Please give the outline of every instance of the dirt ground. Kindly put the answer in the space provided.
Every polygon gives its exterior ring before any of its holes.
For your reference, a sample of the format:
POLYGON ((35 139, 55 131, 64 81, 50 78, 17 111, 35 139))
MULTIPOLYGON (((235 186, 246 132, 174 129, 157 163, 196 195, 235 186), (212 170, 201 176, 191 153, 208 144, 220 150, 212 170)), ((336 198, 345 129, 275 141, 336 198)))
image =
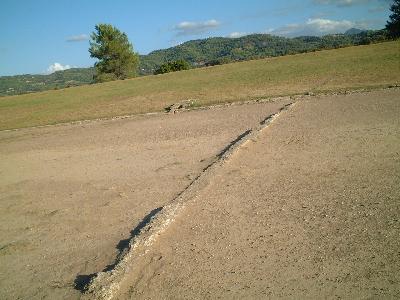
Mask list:
POLYGON ((144 217, 167 202, 188 185, 191 181, 217 153, 244 131, 289 101, 288 99, 274 103, 247 105, 239 105, 167 115, 142 116, 119 120, 102 121, 5 132, 0 132, 0 299, 79 298, 81 292, 74 287, 83 286, 91 274, 101 271, 113 263, 120 249, 126 245, 131 232, 144 217))
POLYGON ((149 253, 126 279, 117 299, 130 299, 186 299, 223 298, 228 299, 259 298, 319 299, 323 298, 368 299, 398 299, 400 295, 400 117, 400 91, 385 91, 366 94, 313 98, 299 102, 235 154, 208 185, 158 240, 149 253))
MULTIPOLYGON (((149 250, 127 272, 115 299, 291 298, 400 298, 400 106, 400 89, 392 89, 367 93, 303 98, 235 152, 209 179, 209 184, 196 192, 196 196, 156 240, 149 250)), ((284 99, 270 103, 238 105, 167 115, 160 115, 4 132, 0 133, 0 299, 78 299, 81 294, 80 290, 94 273, 112 268, 120 249, 127 245, 131 231, 151 212, 157 213, 159 208, 172 199, 197 177, 215 156, 240 135, 292 100, 284 99)))

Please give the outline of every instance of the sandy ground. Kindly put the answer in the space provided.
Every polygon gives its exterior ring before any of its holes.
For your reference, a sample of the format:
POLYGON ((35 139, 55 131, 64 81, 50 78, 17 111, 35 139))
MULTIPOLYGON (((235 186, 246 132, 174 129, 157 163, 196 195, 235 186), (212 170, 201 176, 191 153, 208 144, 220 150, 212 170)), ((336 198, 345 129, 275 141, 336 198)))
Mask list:
POLYGON ((77 288, 82 287, 92 274, 103 270, 113 264, 120 250, 126 246, 131 232, 144 217, 171 199, 189 184, 217 153, 244 131, 278 109, 290 100, 286 99, 272 103, 233 106, 167 115, 144 116, 125 119, 19 130, 0 133, 0 299, 78 299, 81 293, 77 288))
MULTIPOLYGON (((336 96, 306 97, 284 112, 270 125, 241 147, 208 179, 209 184, 197 191, 197 195, 157 239, 146 254, 140 258, 125 276, 116 298, 122 299, 285 298, 400 298, 400 292, 400 120, 400 90, 392 89, 367 93, 336 96)), ((0 133, 0 299, 78 299, 82 293, 78 290, 97 272, 111 268, 120 250, 127 245, 131 231, 148 215, 172 199, 194 180, 217 154, 241 134, 290 101, 286 99, 270 103, 248 104, 166 115, 145 116, 119 120, 29 129, 0 133)))
POLYGON ((116 298, 121 299, 203 299, 207 298, 242 299, 284 298, 295 299, 396 299, 400 298, 400 120, 400 94, 397 89, 363 94, 312 98, 299 102, 251 141, 239 149, 190 204, 158 239, 148 252, 127 276, 116 298))

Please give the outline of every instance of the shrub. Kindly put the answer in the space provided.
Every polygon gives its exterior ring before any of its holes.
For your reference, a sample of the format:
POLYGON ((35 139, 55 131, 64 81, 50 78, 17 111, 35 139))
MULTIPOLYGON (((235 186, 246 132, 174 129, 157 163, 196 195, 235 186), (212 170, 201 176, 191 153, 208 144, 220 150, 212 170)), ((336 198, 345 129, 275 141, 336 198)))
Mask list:
POLYGON ((188 62, 184 60, 180 59, 182 60, 178 60, 170 62, 165 63, 160 66, 154 73, 155 74, 162 74, 166 73, 179 71, 186 70, 190 69, 190 66, 188 62))

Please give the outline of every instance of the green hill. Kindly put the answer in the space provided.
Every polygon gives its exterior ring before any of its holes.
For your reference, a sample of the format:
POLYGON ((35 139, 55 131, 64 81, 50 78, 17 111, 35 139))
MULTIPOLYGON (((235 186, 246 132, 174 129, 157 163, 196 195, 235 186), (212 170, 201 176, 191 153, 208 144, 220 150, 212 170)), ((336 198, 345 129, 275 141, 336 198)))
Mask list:
POLYGON ((146 55, 140 56, 140 73, 144 75, 151 74, 164 62, 184 59, 196 67, 219 64, 230 62, 280 56, 291 54, 303 53, 325 49, 331 49, 364 44, 385 40, 385 35, 384 31, 357 31, 353 30, 345 34, 328 35, 321 37, 310 36, 291 38, 280 37, 267 34, 255 34, 237 38, 225 38, 219 37, 189 41, 180 45, 167 49, 154 51, 146 55))
MULTIPOLYGON (((263 34, 250 35, 239 38, 223 38, 219 37, 206 39, 189 41, 178 46, 166 49, 154 51, 146 55, 140 55, 139 75, 150 75, 163 63, 180 59, 186 60, 194 67, 199 67, 222 64, 230 62, 287 55, 315 51, 325 49, 330 49, 370 43, 385 40, 384 31, 362 31, 352 30, 345 34, 329 35, 321 37, 307 37, 287 38, 263 34)), ((63 71, 59 71, 49 75, 21 75, 0 77, 0 96, 13 95, 77 86, 93 82, 94 68, 76 68, 63 71)))
POLYGON ((73 68, 62 71, 58 71, 48 75, 33 75, 29 74, 12 76, 6 76, 0 77, 0 94, 1 96, 22 94, 43 91, 47 90, 65 88, 92 83, 93 80, 94 68, 73 68))
POLYGON ((158 75, 147 76, 130 79, 42 92, 0 98, 0 130, 66 122, 77 120, 101 118, 161 111, 167 106, 185 99, 194 99, 195 105, 208 105, 212 104, 266 98, 283 95, 302 94, 310 91, 316 92, 358 88, 373 88, 391 85, 398 85, 400 81, 399 63, 400 57, 400 40, 370 45, 345 48, 235 63, 158 75))

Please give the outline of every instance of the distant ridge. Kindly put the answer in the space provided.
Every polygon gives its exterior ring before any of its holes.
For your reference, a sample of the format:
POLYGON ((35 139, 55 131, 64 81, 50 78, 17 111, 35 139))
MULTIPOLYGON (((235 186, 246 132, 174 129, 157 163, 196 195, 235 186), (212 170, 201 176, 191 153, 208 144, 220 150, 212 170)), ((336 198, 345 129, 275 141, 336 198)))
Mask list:
MULTIPOLYGON (((310 36, 291 38, 280 37, 267 34, 254 34, 236 38, 216 37, 189 41, 177 46, 152 52, 147 55, 140 55, 139 75, 150 75, 164 62, 182 59, 186 60, 194 67, 199 67, 223 64, 232 62, 310 52, 325 49, 331 49, 382 41, 386 39, 385 30, 363 31, 352 27, 344 34, 333 34, 320 37, 310 36)), ((0 96, 14 95, 48 90, 65 88, 93 83, 94 68, 75 68, 46 75, 21 75, 0 77, 0 96)))
POLYGON ((363 30, 355 28, 351 28, 349 29, 343 34, 348 35, 355 35, 363 33, 366 30, 363 30))
POLYGON ((67 70, 54 72, 54 73, 46 75, 35 75, 29 74, 0 77, 0 96, 23 94, 48 90, 65 88, 87 84, 93 82, 94 68, 72 68, 67 70))

